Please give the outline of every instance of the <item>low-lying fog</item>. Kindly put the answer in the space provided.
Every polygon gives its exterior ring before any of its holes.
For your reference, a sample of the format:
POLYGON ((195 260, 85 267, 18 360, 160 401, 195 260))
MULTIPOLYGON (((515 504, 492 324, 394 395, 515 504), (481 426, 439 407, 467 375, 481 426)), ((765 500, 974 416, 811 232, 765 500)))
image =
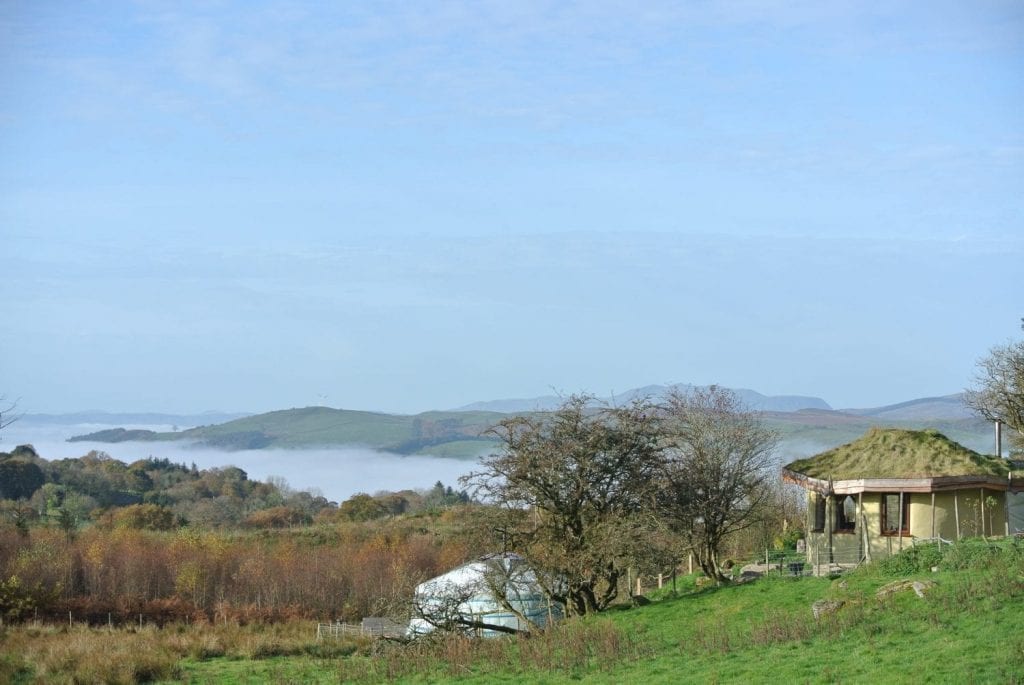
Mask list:
MULTIPOLYGON (((404 489, 430 488, 438 481, 457 488, 458 478, 474 468, 476 461, 424 456, 404 456, 364 448, 348 447, 304 449, 274 449, 227 451, 194 446, 184 442, 126 442, 120 443, 66 442, 67 438, 118 426, 95 424, 41 424, 19 419, 0 433, 0 451, 9 451, 19 444, 32 444, 40 456, 48 460, 82 456, 95 449, 125 463, 149 457, 166 458, 175 463, 194 464, 200 469, 234 466, 245 470, 250 479, 264 481, 271 476, 283 477, 294 490, 317 490, 330 500, 341 502, 357 492, 397 491, 404 489)), ((172 426, 154 425, 121 425, 126 428, 140 428, 168 432, 172 426)))
MULTIPOLYGON (((457 488, 459 477, 473 470, 477 461, 425 456, 405 456, 359 447, 225 451, 206 447, 198 447, 186 442, 125 442, 121 443, 67 442, 67 438, 115 427, 104 424, 42 424, 20 419, 6 428, 0 436, 0 451, 9 451, 19 444, 32 444, 41 457, 50 460, 82 456, 95 449, 126 463, 151 456, 202 468, 234 466, 245 470, 250 479, 264 481, 270 476, 283 477, 294 490, 320 491, 328 499, 340 502, 358 492, 374 493, 382 490, 427 489, 438 481, 457 488)), ((835 445, 802 440, 782 441, 775 454, 779 465, 829 449, 835 445)), ((171 425, 120 425, 119 427, 171 431, 171 425)))

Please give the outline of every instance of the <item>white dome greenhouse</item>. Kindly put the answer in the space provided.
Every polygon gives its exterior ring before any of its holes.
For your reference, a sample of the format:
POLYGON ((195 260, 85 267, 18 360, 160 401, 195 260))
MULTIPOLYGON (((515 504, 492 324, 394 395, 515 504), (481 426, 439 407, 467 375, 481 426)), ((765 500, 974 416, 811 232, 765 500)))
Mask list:
POLYGON ((527 565, 522 557, 511 552, 484 556, 416 586, 413 604, 413 616, 409 623, 408 634, 414 636, 442 629, 489 637, 516 632, 524 632, 543 627, 562 616, 561 607, 548 599, 535 571, 527 565))

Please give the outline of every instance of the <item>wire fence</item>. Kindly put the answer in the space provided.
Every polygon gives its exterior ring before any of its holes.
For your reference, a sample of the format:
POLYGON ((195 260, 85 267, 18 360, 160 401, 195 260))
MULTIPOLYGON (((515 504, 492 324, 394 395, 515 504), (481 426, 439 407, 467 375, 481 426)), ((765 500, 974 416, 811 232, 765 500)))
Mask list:
POLYGON ((810 576, 828 576, 841 574, 856 568, 864 562, 865 558, 859 550, 844 550, 834 549, 830 552, 825 549, 818 549, 809 554, 792 550, 764 550, 764 558, 745 568, 766 575, 795 577, 810 576))
POLYGON ((406 633, 407 625, 385 618, 369 617, 363 619, 362 624, 349 624, 338 621, 331 623, 318 623, 316 633, 317 640, 323 640, 327 638, 337 639, 347 637, 402 638, 406 633))

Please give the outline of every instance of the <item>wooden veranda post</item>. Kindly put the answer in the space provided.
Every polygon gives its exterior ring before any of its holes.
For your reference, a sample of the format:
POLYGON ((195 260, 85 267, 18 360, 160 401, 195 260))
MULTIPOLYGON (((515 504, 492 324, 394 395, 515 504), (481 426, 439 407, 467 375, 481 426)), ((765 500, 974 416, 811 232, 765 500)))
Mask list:
POLYGON ((958 491, 954 489, 954 510, 956 530, 956 537, 958 541, 961 539, 961 533, 959 513, 958 502, 958 491))
POLYGON ((931 533, 930 537, 934 539, 936 537, 935 514, 935 494, 934 490, 931 494, 931 533))
POLYGON ((863 543, 863 553, 862 557, 870 563, 871 559, 870 552, 870 540, 868 535, 866 515, 863 508, 863 492, 859 492, 857 506, 858 514, 858 524, 860 527, 860 536, 863 543))
MULTIPOLYGON (((902 552, 903 548, 903 529, 904 499, 904 492, 900 489, 899 496, 899 522, 898 526, 899 544, 899 551, 902 552)), ((909 531, 909 520, 908 522, 908 533, 909 531)))
POLYGON ((979 507, 981 514, 981 531, 982 537, 986 537, 985 504, 984 488, 979 488, 979 507))
POLYGON ((834 516, 834 496, 830 493, 826 500, 826 520, 825 524, 827 529, 828 553, 828 561, 831 570, 831 564, 834 563, 833 544, 833 537, 832 533, 834 516))

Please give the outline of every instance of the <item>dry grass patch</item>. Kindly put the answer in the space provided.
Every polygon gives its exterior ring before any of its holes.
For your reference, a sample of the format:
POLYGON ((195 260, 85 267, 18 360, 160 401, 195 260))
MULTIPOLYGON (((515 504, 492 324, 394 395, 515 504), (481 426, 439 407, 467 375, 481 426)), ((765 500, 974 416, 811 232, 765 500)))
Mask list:
POLYGON ((170 625, 163 628, 152 626, 122 629, 36 625, 31 624, 5 628, 0 635, 0 682, 91 683, 140 683, 178 678, 181 674, 180 662, 187 658, 199 661, 220 657, 254 660, 280 656, 308 656, 324 658, 336 658, 360 652, 369 653, 370 642, 366 640, 317 641, 310 622, 295 621, 281 624, 170 625))
POLYGON ((641 659, 651 652, 634 633, 628 633, 606 618, 569 621, 539 635, 482 639, 451 634, 441 634, 426 636, 407 644, 382 644, 372 659, 345 659, 340 663, 339 678, 346 682, 376 683, 416 677, 441 680, 454 679, 484 674, 521 674, 532 678, 539 674, 558 675, 572 678, 597 671, 606 671, 620 665, 641 659))

